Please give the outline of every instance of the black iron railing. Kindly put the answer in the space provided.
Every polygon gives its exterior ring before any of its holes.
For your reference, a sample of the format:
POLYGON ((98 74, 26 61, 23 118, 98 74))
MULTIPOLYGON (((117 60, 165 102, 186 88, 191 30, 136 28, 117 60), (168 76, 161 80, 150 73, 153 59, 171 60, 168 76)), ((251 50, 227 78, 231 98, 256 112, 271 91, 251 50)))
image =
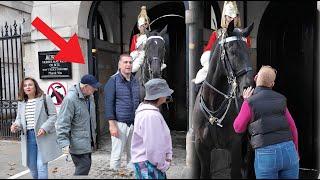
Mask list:
POLYGON ((15 20, 12 26, 5 22, 4 26, 0 26, 1 28, 0 45, 0 138, 13 139, 19 139, 19 133, 10 133, 10 127, 13 121, 15 120, 17 112, 17 100, 18 94, 19 84, 24 75, 23 73, 22 52, 22 44, 21 25, 18 29, 18 26, 15 20))

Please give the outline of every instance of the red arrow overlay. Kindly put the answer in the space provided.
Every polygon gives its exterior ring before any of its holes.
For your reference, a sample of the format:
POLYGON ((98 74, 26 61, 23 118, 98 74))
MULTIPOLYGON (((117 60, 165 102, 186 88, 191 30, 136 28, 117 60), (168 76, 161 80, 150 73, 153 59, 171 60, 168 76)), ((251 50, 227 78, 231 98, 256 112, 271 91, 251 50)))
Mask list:
POLYGON ((75 33, 67 43, 60 35, 59 35, 46 24, 38 17, 36 17, 31 24, 39 31, 58 47, 60 48, 60 52, 56 55, 55 54, 54 60, 59 61, 71 62, 85 64, 84 60, 80 46, 78 39, 78 37, 75 33))

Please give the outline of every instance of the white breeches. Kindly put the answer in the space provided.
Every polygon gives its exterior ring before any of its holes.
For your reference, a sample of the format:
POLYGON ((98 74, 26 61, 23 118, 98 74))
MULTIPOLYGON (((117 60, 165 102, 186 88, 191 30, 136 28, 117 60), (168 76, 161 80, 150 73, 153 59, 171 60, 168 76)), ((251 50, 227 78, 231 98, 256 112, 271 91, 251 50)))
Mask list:
POLYGON ((130 54, 130 56, 131 56, 133 60, 132 67, 132 72, 134 73, 138 71, 143 63, 144 59, 145 53, 142 49, 142 51, 134 50, 136 51, 132 51, 130 54))

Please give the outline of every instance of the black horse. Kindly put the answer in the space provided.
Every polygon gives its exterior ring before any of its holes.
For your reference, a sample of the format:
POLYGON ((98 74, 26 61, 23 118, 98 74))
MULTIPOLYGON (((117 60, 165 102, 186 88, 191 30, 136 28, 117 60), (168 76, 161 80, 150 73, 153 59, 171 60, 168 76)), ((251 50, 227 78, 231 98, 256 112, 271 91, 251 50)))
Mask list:
POLYGON ((234 28, 233 20, 229 25, 225 33, 220 36, 211 50, 209 69, 207 76, 200 89, 197 95, 193 111, 193 125, 195 137, 195 158, 193 163, 194 167, 193 176, 197 178, 211 178, 210 170, 211 158, 211 151, 214 149, 225 149, 229 151, 231 156, 231 178, 241 178, 252 172, 248 172, 248 163, 245 162, 245 155, 248 155, 247 142, 248 142, 246 133, 240 134, 235 133, 233 127, 233 123, 236 116, 243 101, 241 97, 243 91, 246 87, 253 86, 253 71, 252 64, 249 58, 249 52, 245 42, 246 38, 250 33, 253 28, 253 23, 248 27, 244 29, 234 28))
POLYGON ((144 84, 151 79, 156 78, 162 78, 162 72, 161 67, 164 62, 165 62, 166 56, 166 46, 167 35, 166 37, 167 26, 165 26, 161 31, 160 33, 156 31, 146 32, 147 37, 147 41, 144 48, 145 52, 145 56, 143 62, 143 63, 136 75, 136 76, 139 80, 140 84, 140 99, 142 100, 145 95, 145 91, 144 84))

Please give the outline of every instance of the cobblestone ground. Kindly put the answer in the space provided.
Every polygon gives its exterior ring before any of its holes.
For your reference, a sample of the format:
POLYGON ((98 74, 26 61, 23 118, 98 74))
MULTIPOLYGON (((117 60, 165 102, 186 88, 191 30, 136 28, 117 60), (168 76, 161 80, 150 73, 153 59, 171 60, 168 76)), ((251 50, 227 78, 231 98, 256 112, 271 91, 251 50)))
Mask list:
MULTIPOLYGON (((101 140, 101 148, 96 151, 92 154, 92 167, 89 176, 73 176, 74 168, 72 161, 66 161, 65 155, 49 163, 49 179, 132 179, 135 177, 128 170, 124 169, 118 172, 111 171, 109 168, 109 163, 111 144, 110 136, 108 135, 101 140)), ((26 168, 21 165, 20 141, 0 140, 0 179, 6 179, 10 177, 15 176, 21 172, 25 172, 26 168)), ((168 170, 167 175, 168 179, 186 179, 190 178, 191 168, 186 167, 186 151, 185 142, 186 132, 179 132, 173 131, 171 132, 173 144, 173 159, 171 168, 168 170)), ((213 179, 230 179, 230 156, 225 150, 216 150, 212 152, 212 161, 218 161, 221 163, 215 163, 211 171, 213 179)), ((300 179, 320 179, 318 171, 314 171, 302 168, 300 170, 300 179)), ((23 174, 25 175, 15 177, 21 179, 31 179, 30 173, 23 174)), ((123 167, 125 167, 125 155, 123 158, 123 167)))
MULTIPOLYGON (((96 151, 92 154, 92 164, 90 172, 88 176, 84 176, 79 178, 87 179, 103 179, 107 178, 114 179, 134 179, 134 174, 128 170, 124 168, 120 169, 120 171, 116 172, 109 169, 109 163, 111 148, 111 142, 110 135, 107 135, 100 140, 101 148, 96 151)), ((186 166, 186 147, 185 142, 186 132, 176 131, 171 132, 172 137, 173 151, 173 156, 172 165, 167 172, 167 178, 170 179, 185 179, 190 177, 191 170, 186 166)), ((64 157, 52 163, 49 166, 49 178, 55 179, 76 178, 80 176, 73 176, 74 166, 70 157, 70 161, 66 161, 64 157)), ((122 167, 125 167, 126 162, 125 155, 122 158, 122 167)))
POLYGON ((20 142, 16 141, 6 140, 0 139, 0 179, 5 179, 9 177, 22 171, 26 170, 26 168, 21 165, 20 148, 20 142))

